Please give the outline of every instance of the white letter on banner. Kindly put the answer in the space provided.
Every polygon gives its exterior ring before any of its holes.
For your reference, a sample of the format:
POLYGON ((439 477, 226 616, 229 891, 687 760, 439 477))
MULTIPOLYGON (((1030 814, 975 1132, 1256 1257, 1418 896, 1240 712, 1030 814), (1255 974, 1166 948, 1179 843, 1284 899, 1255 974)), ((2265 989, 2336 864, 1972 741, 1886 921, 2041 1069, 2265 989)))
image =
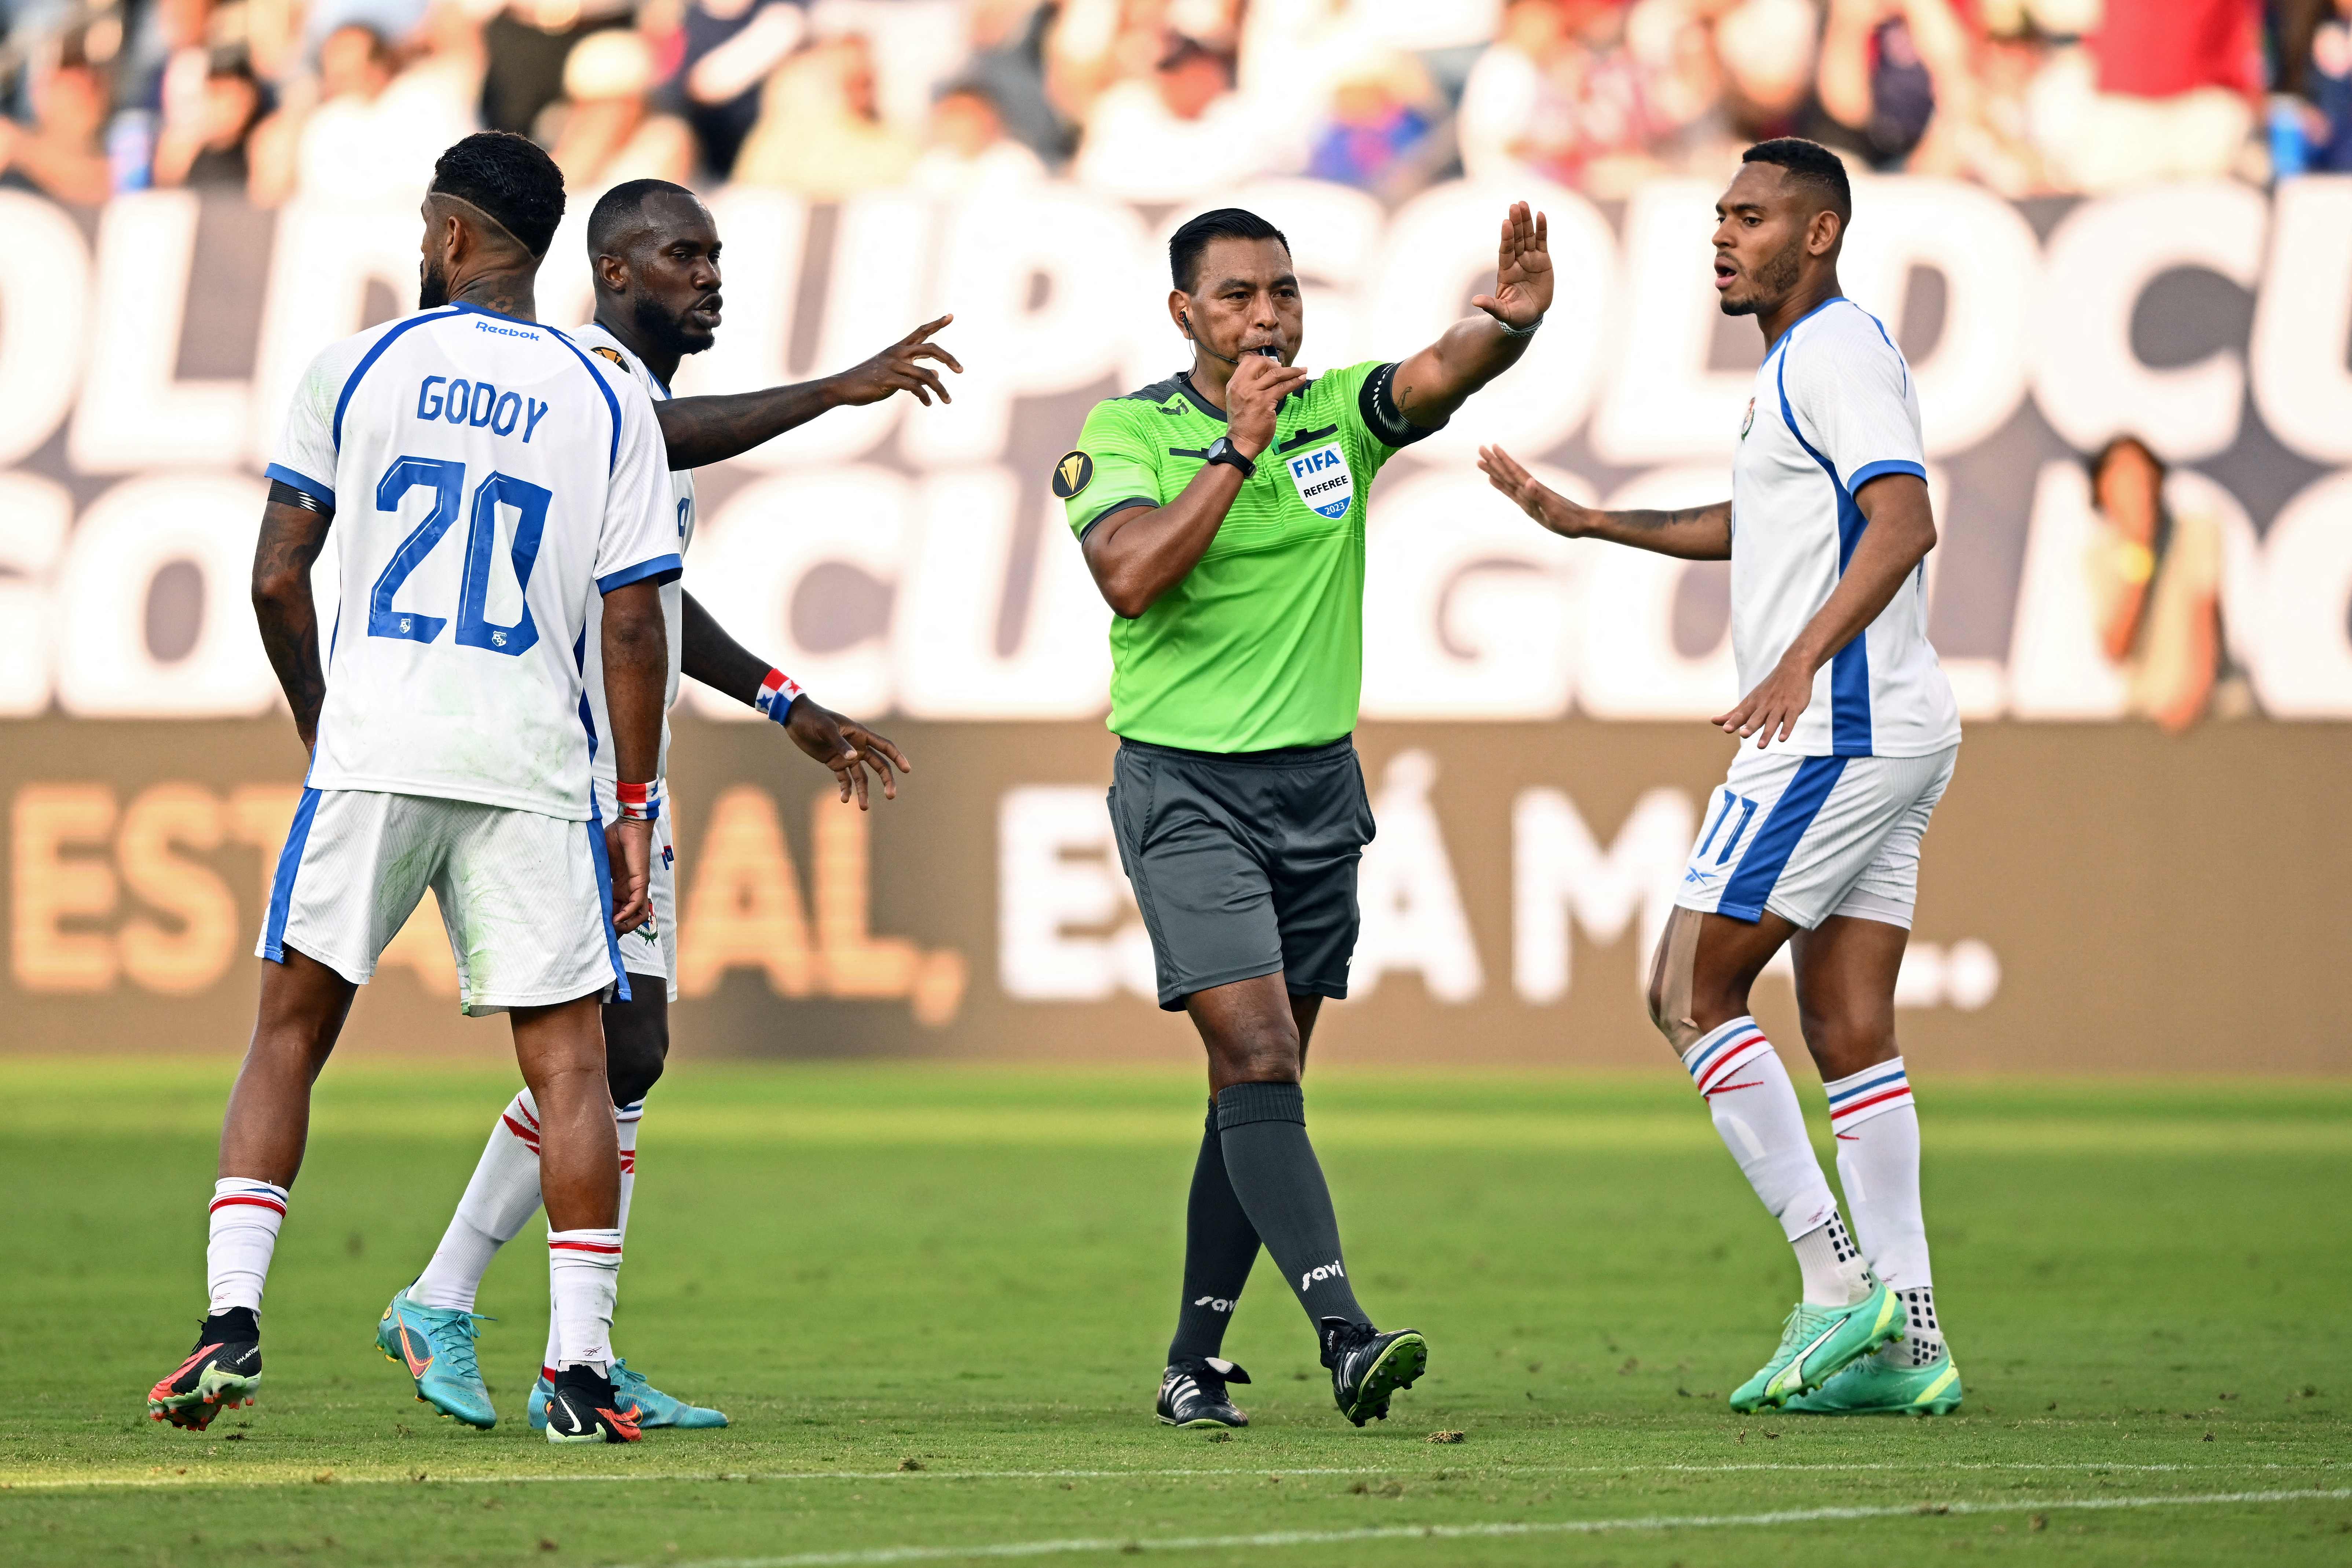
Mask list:
MULTIPOLYGON (((877 354, 929 318, 946 310, 919 310, 924 270, 931 250, 932 204, 897 191, 858 195, 837 208, 825 292, 808 377, 835 374, 877 354)), ((871 405, 835 408, 752 449, 740 459, 757 468, 845 461, 861 457, 884 441, 911 398, 894 395, 871 405)), ((730 390, 803 378, 782 369, 782 348, 790 334, 790 327, 772 339, 780 374, 766 381, 720 380, 717 366, 694 377, 697 389, 730 390)), ((797 293, 805 269, 805 236, 792 253, 804 258, 798 268, 780 268, 768 284, 747 279, 750 285, 797 293)), ((731 319, 738 293, 731 275, 748 255, 730 242, 728 248, 730 326, 721 340, 736 329, 731 319)), ((960 404, 964 379, 937 367, 960 404)), ((945 336, 957 342, 962 327, 961 317, 945 336)), ((793 306, 786 302, 783 320, 789 324, 793 306)))
MULTIPOLYGON (((1481 475, 1452 468, 1414 473, 1381 493, 1379 510, 1368 518, 1362 712, 1366 718, 1472 721, 1549 719, 1565 713, 1576 679, 1583 553, 1542 529, 1492 490, 1481 475)), ((1538 479, 1577 502, 1590 503, 1591 489, 1581 477, 1538 465, 1538 479)))
POLYGON ((955 401, 907 424, 900 446, 920 463, 938 466, 999 459, 1005 448, 1014 398, 1083 389, 1121 368, 1120 334, 1106 328, 1131 299, 1146 250, 1141 223, 1126 205, 1063 187, 1040 187, 959 203, 944 216, 945 242, 939 276, 955 290, 946 304, 957 313, 950 343, 968 373, 950 378, 955 401), (1030 303, 1040 278, 1045 282, 1043 304, 1030 303))
POLYGON ((1468 296, 1494 289, 1498 231, 1511 200, 1524 200, 1546 213, 1556 282, 1555 318, 1533 341, 1519 363, 1480 392, 1446 427, 1411 448, 1423 458, 1467 460, 1484 442, 1535 452, 1549 449, 1572 434, 1591 405, 1610 346, 1607 326, 1616 312, 1616 246, 1608 226, 1588 200, 1565 189, 1543 184, 1500 186, 1457 183, 1435 187, 1406 204, 1392 218, 1367 316, 1379 341, 1366 341, 1365 354, 1397 360, 1417 352, 1465 315, 1468 296))
POLYGON ((1021 1001, 1086 1001, 1108 998, 1122 985, 1142 996, 1157 994, 1150 942, 1118 865, 1115 839, 1101 789, 1087 786, 1022 786, 1005 792, 999 805, 998 905, 1000 983, 1008 994, 1021 1001), (1103 928, 1120 922, 1112 934, 1081 934, 1071 928, 1103 928))
MULTIPOLYGON (((1674 634, 1675 604, 1685 574, 1696 572, 1727 573, 1724 563, 1690 562, 1592 542, 1577 542, 1585 561, 1583 650, 1580 664, 1578 704, 1595 717, 1612 719, 1706 718, 1726 711, 1740 696, 1728 623, 1712 652, 1692 658, 1677 649, 1674 634)), ((1726 500, 1729 486, 1728 468, 1710 466, 1662 469, 1632 479, 1605 503, 1612 510, 1678 509, 1726 500)))
MULTIPOLYGON (((1594 416, 1590 440, 1596 455, 1613 465, 1628 467, 1696 458, 1714 459, 1726 476, 1737 445, 1741 416, 1755 380, 1753 369, 1709 370, 1708 358, 1719 312, 1712 282, 1711 214, 1719 188, 1700 181, 1660 180, 1642 184, 1625 208, 1622 254, 1628 300, 1618 331, 1613 378, 1594 416)), ((1754 351, 1761 361, 1760 335, 1754 351)))
POLYGON ((1913 268, 1933 268, 1943 279, 1945 302, 1941 331, 1933 348, 1912 367, 1918 388, 1927 452, 1933 457, 1971 447, 2005 424, 2026 392, 2025 314, 2039 258, 2034 233, 2014 206, 1983 187, 1953 180, 1916 176, 1858 181, 1855 185, 1856 225, 1842 253, 1838 268, 1848 296, 1879 317, 1899 342, 1907 284, 1913 268))
POLYGON ((413 308, 417 286, 419 219, 414 206, 303 201, 282 209, 276 226, 256 365, 249 432, 250 450, 262 465, 274 458, 294 390, 313 358, 330 344, 362 329, 369 284, 381 282, 391 293, 398 312, 413 308))
POLYGON ((2342 469, 2316 479, 2279 511, 2265 540, 2264 594, 2255 682, 2264 707, 2275 717, 2299 719, 2345 719, 2352 712, 2352 469, 2342 469))
MULTIPOLYGON (((1696 814, 1687 794, 1664 786, 1647 791, 1638 799, 1609 848, 1602 850, 1571 800, 1559 790, 1526 789, 1515 799, 1513 816, 1514 985, 1522 1001, 1539 1005, 1559 1002, 1568 995, 1571 980, 1571 914, 1596 944, 1608 947, 1622 939, 1637 908, 1642 911, 1641 947, 1643 958, 1654 948, 1672 910, 1677 878, 1687 858, 1696 828, 1696 814)), ((1633 967, 1638 983, 1645 970, 1639 960, 1633 967)))
POLYGON ((920 486, 893 621, 893 651, 898 710, 913 717, 967 720, 1091 719, 1108 710, 1110 673, 1107 608, 1066 527, 1062 503, 1046 499, 1019 641, 1009 657, 997 652, 998 626, 1014 556, 1017 481, 1002 467, 938 472, 920 486))
POLYGON ((175 377, 201 202, 191 192, 173 191, 121 195, 108 204, 100 219, 97 296, 80 400, 69 436, 70 459, 82 472, 119 472, 173 464, 215 464, 237 452, 247 433, 249 407, 247 383, 224 379, 181 381, 175 377))
POLYGON ((806 242, 807 204, 779 191, 736 186, 719 193, 709 204, 725 243, 725 322, 711 349, 683 363, 677 384, 679 392, 730 392, 783 384, 794 380, 787 357, 795 322, 806 242))
POLYGON ((73 514, 72 498, 60 485, 29 473, 0 472, 0 626, 8 631, 0 640, 0 715, 17 716, 41 713, 48 707, 52 691, 58 618, 55 614, 50 575, 64 550, 73 514))
MULTIPOLYGON (((767 479, 743 488, 703 527, 694 554, 695 593, 720 623, 754 647, 776 647, 780 668, 831 709, 862 714, 879 714, 892 707, 893 692, 887 628, 877 628, 845 647, 811 649, 794 637, 794 605, 806 577, 829 563, 851 566, 895 589, 903 563, 909 483, 898 474, 868 466, 853 466, 767 479)), ((714 719, 757 720, 759 712, 698 682, 688 684, 698 714, 714 719)))
POLYGON ((1435 760, 1425 751, 1409 749, 1391 757, 1373 805, 1379 835, 1364 850, 1359 874, 1360 934, 1350 974, 1351 994, 1369 995, 1388 971, 1418 971, 1433 1000, 1456 1004, 1475 1000, 1483 986, 1483 970, 1464 908, 1438 817, 1427 796, 1437 773, 1435 760))
POLYGON ((2019 718, 2041 720, 2094 720, 2117 718, 2126 707, 2125 680, 2106 657, 2099 640, 2091 574, 2096 524, 2087 477, 2080 464, 2062 461, 2044 464, 2037 483, 2012 629, 2009 668, 2011 711, 2019 718))
POLYGON ((117 484, 88 510, 72 536, 55 595, 58 626, 71 629, 58 643, 58 695, 64 710, 76 716, 203 718, 254 715, 268 710, 279 692, 249 606, 249 572, 267 487, 255 478, 162 472, 117 484), (147 640, 146 612, 152 580, 162 567, 184 561, 198 569, 204 586, 199 635, 186 657, 165 664, 152 658, 147 640))
POLYGON ((62 207, 28 193, 0 190, 0 230, 9 241, 0 251, 0 464, 12 463, 40 448, 72 403, 83 366, 85 321, 89 267, 81 235, 62 207))
POLYGON ((2260 193, 2231 182, 2172 185, 2087 202, 2062 220, 2047 244, 2030 342, 2037 404, 2054 430, 2073 447, 2088 451, 2118 433, 2137 435, 2170 461, 2194 461, 2227 450, 2237 436, 2245 384, 2244 364, 2237 350, 2221 348, 2192 365, 2151 370, 2132 351, 2130 326, 2147 285, 2166 271, 2187 268, 2207 268, 2250 290, 2260 272, 2268 211, 2260 193))
POLYGON ((2282 182, 2276 188, 2268 264, 2259 296, 2251 344, 2253 398, 2266 426, 2283 444, 2316 463, 2352 461, 2352 373, 2346 364, 2346 344, 2352 337, 2352 178, 2313 176, 2282 182))

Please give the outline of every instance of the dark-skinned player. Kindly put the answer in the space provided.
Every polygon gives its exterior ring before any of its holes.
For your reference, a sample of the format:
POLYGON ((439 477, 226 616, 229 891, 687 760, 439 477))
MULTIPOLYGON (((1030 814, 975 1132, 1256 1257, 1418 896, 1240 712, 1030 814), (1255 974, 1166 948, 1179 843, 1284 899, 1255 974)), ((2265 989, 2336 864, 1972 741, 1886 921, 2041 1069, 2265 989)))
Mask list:
POLYGON ((1835 265, 1852 212, 1848 180, 1837 156, 1811 142, 1783 138, 1754 145, 1716 209, 1715 277, 1724 314, 1755 316, 1768 345, 1735 457, 1732 500, 1675 512, 1591 510, 1550 491, 1497 447, 1481 454, 1492 483, 1553 532, 1732 564, 1731 621, 1742 700, 1714 722, 1745 741, 1707 811, 1651 969, 1650 1014, 1695 1080, 1727 1145, 1795 1249, 1802 1292, 1773 1355, 1730 1399, 1740 1412, 1769 1406, 1818 1414, 1943 1414, 1959 1406, 1963 1390, 1936 1316, 1920 1195, 1918 1121, 1895 1027, 1895 985, 1913 917, 1921 838, 1952 774, 1961 731, 1955 700, 1927 639, 1923 559, 1937 540, 1926 481, 1918 397, 1906 362, 1880 321, 1841 294, 1835 265), (1783 944, 1792 946, 1802 1035, 1823 1079, 1854 1234, 1850 1237, 1812 1150, 1789 1076, 1749 1011, 1751 984, 1783 944))
MULTIPOLYGON (((662 181, 635 181, 614 187, 593 209, 586 236, 596 295, 596 320, 571 335, 580 346, 635 379, 651 397, 668 451, 679 554, 686 554, 695 526, 692 467, 730 458, 832 407, 874 403, 904 390, 924 402, 948 394, 927 359, 960 370, 949 352, 929 340, 948 321, 934 321, 856 368, 819 382, 741 395, 673 399, 668 387, 683 357, 710 348, 721 319, 720 240, 709 212, 689 190, 662 181)), ((499 1247, 516 1234, 541 1205, 538 1109, 527 1089, 503 1110, 441 1243, 418 1279, 393 1298, 378 1324, 378 1345, 409 1370, 420 1399, 460 1421, 488 1429, 497 1417, 475 1356, 473 1307, 482 1276, 499 1247)), ((867 807, 870 772, 887 799, 908 761, 886 737, 829 710, 729 636, 690 593, 677 584, 664 589, 671 616, 667 701, 673 702, 683 673, 776 720, 801 751, 836 772, 842 799, 867 807)), ((653 921, 619 937, 621 963, 635 979, 633 998, 604 1007, 607 1077, 623 1161, 618 1228, 625 1230, 635 1177, 637 1124, 668 1050, 667 1004, 677 996, 676 859, 666 814, 652 858, 653 921)), ((640 1426, 724 1426, 726 1416, 657 1390, 623 1359, 611 1374, 623 1400, 635 1400, 640 1426)), ((530 1395, 526 1415, 534 1429, 545 1426, 551 1360, 530 1395)))
POLYGON ((1360 694, 1365 512, 1371 480, 1391 456, 1444 425, 1457 407, 1523 354, 1553 297, 1544 218, 1518 204, 1502 220, 1496 285, 1471 315, 1411 358, 1312 374, 1296 364, 1305 332, 1300 289, 1286 239, 1256 214, 1228 208, 1193 217, 1171 237, 1169 326, 1191 345, 1191 364, 1166 380, 1097 405, 1052 479, 1096 582, 1114 612, 1111 729, 1121 737, 1109 803, 1121 856, 1153 944, 1160 1006, 1188 1013, 1206 1049, 1211 1103, 1192 1186, 1180 1311, 1156 1405, 1159 1420, 1182 1427, 1244 1425, 1226 1389, 1247 1376, 1220 1354, 1224 1327, 1263 1244, 1307 1313, 1341 1414, 1357 1425, 1387 1415, 1391 1395, 1421 1375, 1428 1346, 1416 1330, 1378 1331, 1354 1294, 1331 1198, 1306 1131, 1301 1082, 1307 1045, 1322 1002, 1343 997, 1358 929, 1357 864, 1374 826, 1352 741, 1360 694))

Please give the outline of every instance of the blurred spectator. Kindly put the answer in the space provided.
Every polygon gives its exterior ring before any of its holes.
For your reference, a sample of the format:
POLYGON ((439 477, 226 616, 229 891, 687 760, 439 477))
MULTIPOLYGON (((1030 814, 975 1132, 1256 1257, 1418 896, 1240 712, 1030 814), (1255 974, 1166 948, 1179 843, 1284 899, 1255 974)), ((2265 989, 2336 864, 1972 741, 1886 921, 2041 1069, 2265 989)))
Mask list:
POLYGON ((683 50, 680 70, 686 117, 698 140, 704 166, 722 179, 735 165, 740 151, 761 114, 761 89, 776 68, 808 37, 805 0, 688 0, 682 25, 683 50))
POLYGON ((175 58, 164 73, 162 128, 154 154, 153 183, 160 186, 222 187, 245 188, 251 178, 247 145, 264 110, 263 95, 243 49, 217 49, 200 58, 197 71, 188 71, 185 58, 175 58))
POLYGON ((2255 0, 2111 0, 2108 16, 2082 49, 2061 52, 2035 88, 2043 149, 2065 185, 2097 194, 2156 181, 2218 176, 2235 167, 2247 146, 2262 78, 2255 0))
POLYGON ((2352 0, 2335 0, 2334 14, 2314 29, 2304 82, 2312 102, 2306 120, 2307 167, 2318 172, 2352 173, 2352 0))
POLYGON ((1653 106, 1649 70, 1627 40, 1628 13, 1607 0, 1517 0, 1506 13, 1503 32, 1473 69, 1465 89, 1460 125, 1463 163, 1472 175, 1490 179, 1543 178, 1616 197, 1658 167, 1650 149, 1679 128, 1653 106))
POLYGON ((2229 680, 2221 706, 2225 711, 2244 710, 2243 683, 2228 670, 2221 608, 2225 542, 2219 520, 2203 511, 2177 512, 2166 502, 2164 466, 2144 442, 2127 435, 2110 441, 2090 463, 2099 531, 2089 564, 2103 649, 2126 679, 2129 710, 2178 733, 2204 715, 2219 682, 2229 680))
POLYGON ((482 26, 488 67, 481 86, 480 116, 485 127, 530 134, 541 112, 563 95, 563 68, 576 44, 596 32, 630 26, 632 0, 509 0, 482 26))
POLYGON ((1053 104, 1067 120, 1090 126, 1097 100, 1115 89, 1148 81, 1167 54, 1171 37, 1188 38, 1224 58, 1227 88, 1234 83, 1233 58, 1237 47, 1237 0, 1059 0, 1046 49, 1047 84, 1053 104))
POLYGON ((694 171, 695 152, 692 133, 682 119, 651 111, 647 97, 656 80, 656 63, 650 45, 635 31, 606 29, 579 39, 566 59, 562 81, 564 98, 541 113, 535 132, 562 172, 565 186, 578 197, 632 179, 651 178, 683 184, 694 171))
POLYGON ((870 50, 863 37, 852 35, 814 45, 784 64, 770 79, 762 94, 760 118, 737 155, 733 177, 741 184, 783 187, 815 200, 840 200, 864 190, 897 184, 907 176, 919 153, 912 140, 884 121, 878 112, 870 50))
POLYGON ((320 48, 317 79, 302 95, 257 128, 248 143, 256 198, 270 203, 296 194, 316 198, 358 202, 410 195, 428 182, 435 161, 449 144, 476 128, 470 107, 471 68, 464 56, 433 48, 395 76, 395 57, 385 39, 368 26, 346 26, 329 35, 320 48))
POLYGON ((1277 153, 1233 88, 1228 58, 1193 37, 1173 35, 1148 79, 1121 81, 1099 95, 1088 118, 1075 172, 1081 180, 1105 193, 1137 201, 1172 201, 1231 186, 1267 170, 1277 153))
POLYGON ((1423 155, 1440 111, 1430 79, 1412 56, 1395 51, 1367 51, 1338 74, 1328 117, 1316 133, 1306 171, 1310 177, 1404 195, 1397 186, 1425 184, 1430 171, 1423 155), (1399 182, 1398 174, 1420 177, 1399 182))
POLYGON ((2029 29, 2015 35, 1978 39, 1973 43, 1966 95, 1944 105, 1929 126, 1928 136, 1906 166, 1910 172, 1972 179, 2012 198, 2046 194, 2054 188, 2047 162, 2038 142, 2033 98, 2053 54, 2046 41, 2029 29))
POLYGON ((1042 160, 1030 148, 1010 138, 994 99, 983 87, 968 81, 950 85, 937 99, 930 120, 928 148, 912 168, 910 184, 933 196, 955 197, 1021 186, 1044 179, 1047 172, 1042 160))
POLYGON ((1746 0, 1723 15, 1717 27, 1717 47, 1727 81, 1727 108, 1736 134, 1745 142, 1791 134, 1819 137, 1825 130, 1814 103, 1813 88, 1818 19, 1808 0, 1746 0))
POLYGON ((1058 163, 1067 159, 1076 145, 1076 130, 1056 112, 1046 93, 1045 37, 1058 8, 1034 0, 973 0, 969 14, 971 53, 958 78, 986 96, 1007 133, 1042 158, 1058 163))
POLYGON ((1915 8, 1928 13, 1928 32, 1957 32, 1957 22, 1941 0, 1920 0, 1916 7, 1907 0, 1832 0, 1820 47, 1818 90, 1824 112, 1850 132, 1871 168, 1897 170, 1925 136, 1937 108, 1937 77, 1922 56, 1922 39, 1910 14, 1915 8))
POLYGON ((1575 46, 1568 32, 1567 18, 1557 0, 1509 0, 1495 41, 1484 51, 1467 78, 1459 111, 1458 131, 1462 162, 1470 177, 1506 183, 1539 174, 1547 149, 1560 140, 1570 108, 1556 89, 1554 75, 1575 46))
POLYGON ((58 201, 79 205, 100 205, 111 194, 112 179, 103 141, 110 89, 106 77, 90 58, 85 37, 77 32, 39 48, 30 65, 27 92, 34 119, 30 127, 0 119, 0 187, 37 190, 58 201))

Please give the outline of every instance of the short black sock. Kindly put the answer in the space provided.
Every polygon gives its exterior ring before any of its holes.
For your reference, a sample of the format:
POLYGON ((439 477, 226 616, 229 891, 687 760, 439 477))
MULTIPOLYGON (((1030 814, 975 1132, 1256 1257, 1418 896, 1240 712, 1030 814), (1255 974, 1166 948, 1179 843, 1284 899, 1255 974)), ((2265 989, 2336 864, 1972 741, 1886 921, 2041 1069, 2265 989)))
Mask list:
POLYGON ((209 1314, 201 1324, 198 1339, 204 1342, 258 1342, 257 1312, 254 1309, 236 1307, 223 1312, 209 1314))
POLYGON ((1232 1313, 1262 1244, 1233 1189, 1221 1142, 1216 1100, 1211 1100, 1188 1201, 1183 1283, 1177 1327, 1168 1351, 1168 1362, 1218 1356, 1232 1313))
POLYGON ((1225 1163, 1234 1191, 1265 1247, 1281 1268, 1312 1323, 1329 1316, 1368 1324, 1347 1278, 1333 1204, 1304 1125, 1303 1092, 1297 1084, 1245 1083, 1228 1086, 1218 1096, 1218 1122, 1225 1163))

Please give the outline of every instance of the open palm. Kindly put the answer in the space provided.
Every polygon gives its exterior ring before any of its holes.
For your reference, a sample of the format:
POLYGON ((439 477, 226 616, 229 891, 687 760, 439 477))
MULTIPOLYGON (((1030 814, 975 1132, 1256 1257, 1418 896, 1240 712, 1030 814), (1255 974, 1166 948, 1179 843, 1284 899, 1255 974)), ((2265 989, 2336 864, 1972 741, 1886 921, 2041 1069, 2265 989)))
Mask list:
POLYGON ((1544 316, 1553 299, 1554 275, 1548 247, 1548 223, 1544 214, 1534 212, 1524 202, 1512 205, 1501 228, 1495 291, 1475 297, 1471 303, 1510 328, 1525 329, 1544 316))

